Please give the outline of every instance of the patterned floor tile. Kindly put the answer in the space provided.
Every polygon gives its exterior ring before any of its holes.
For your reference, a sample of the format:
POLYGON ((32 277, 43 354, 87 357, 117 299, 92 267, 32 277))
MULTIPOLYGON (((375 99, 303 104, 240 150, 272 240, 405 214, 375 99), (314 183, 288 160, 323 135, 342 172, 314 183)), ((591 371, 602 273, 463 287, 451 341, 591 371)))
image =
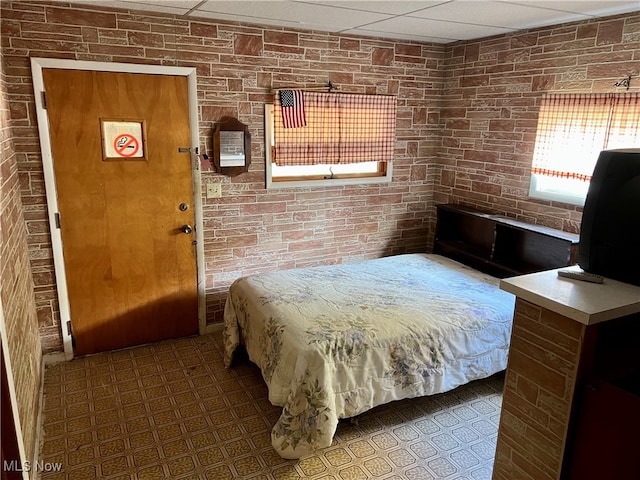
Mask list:
POLYGON ((245 479, 250 480, 349 480, 372 479, 403 480, 490 480, 502 397, 503 379, 500 375, 464 386, 445 394, 406 400, 379 407, 354 419, 341 421, 332 446, 298 460, 287 460, 278 456, 271 446, 270 433, 282 410, 269 404, 267 390, 257 366, 241 358, 231 370, 223 367, 221 333, 180 339, 114 352, 95 355, 46 367, 44 386, 43 427, 44 437, 40 454, 41 461, 63 464, 61 472, 42 472, 40 480, 154 480, 158 479, 203 480, 245 479))

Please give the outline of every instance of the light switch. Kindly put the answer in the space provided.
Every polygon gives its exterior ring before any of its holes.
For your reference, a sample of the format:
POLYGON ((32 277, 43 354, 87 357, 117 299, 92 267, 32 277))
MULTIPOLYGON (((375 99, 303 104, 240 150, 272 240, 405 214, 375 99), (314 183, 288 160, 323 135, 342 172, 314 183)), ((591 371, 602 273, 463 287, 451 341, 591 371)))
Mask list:
POLYGON ((218 198, 222 196, 222 192, 221 183, 217 182, 213 182, 215 183, 208 183, 206 193, 207 191, 207 198, 218 198))

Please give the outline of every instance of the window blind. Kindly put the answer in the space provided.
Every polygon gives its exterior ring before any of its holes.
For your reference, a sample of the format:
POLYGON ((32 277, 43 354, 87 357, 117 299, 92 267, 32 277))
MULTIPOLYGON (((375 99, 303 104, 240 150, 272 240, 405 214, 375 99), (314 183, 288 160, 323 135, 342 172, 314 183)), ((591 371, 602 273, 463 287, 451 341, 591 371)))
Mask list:
POLYGON ((594 166, 600 151, 606 149, 637 147, 640 143, 640 94, 634 93, 625 94, 550 94, 543 98, 539 113, 537 133, 532 166, 532 173, 553 177, 577 179, 586 182, 590 181, 594 166))
POLYGON ((306 165, 352 163, 373 161, 386 162, 393 161, 397 106, 396 96, 331 93, 303 92, 304 115, 307 125, 295 128, 286 128, 283 119, 283 114, 278 95, 276 95, 274 110, 274 156, 276 165, 306 165))

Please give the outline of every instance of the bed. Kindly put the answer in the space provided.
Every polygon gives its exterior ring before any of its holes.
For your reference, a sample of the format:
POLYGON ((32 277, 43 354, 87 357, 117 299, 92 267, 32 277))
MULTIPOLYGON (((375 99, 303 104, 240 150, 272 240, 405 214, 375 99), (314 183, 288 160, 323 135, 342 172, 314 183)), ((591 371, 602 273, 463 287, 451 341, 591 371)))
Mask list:
POLYGON ((396 400, 445 392, 465 383, 490 376, 506 368, 515 298, 498 288, 498 279, 470 268, 443 256, 431 254, 405 254, 351 263, 264 273, 238 278, 230 287, 224 313, 225 366, 230 367, 237 347, 244 346, 251 361, 258 366, 268 387, 270 403, 284 408, 272 431, 272 445, 283 458, 297 458, 331 444, 339 419, 354 417, 376 406, 396 400))

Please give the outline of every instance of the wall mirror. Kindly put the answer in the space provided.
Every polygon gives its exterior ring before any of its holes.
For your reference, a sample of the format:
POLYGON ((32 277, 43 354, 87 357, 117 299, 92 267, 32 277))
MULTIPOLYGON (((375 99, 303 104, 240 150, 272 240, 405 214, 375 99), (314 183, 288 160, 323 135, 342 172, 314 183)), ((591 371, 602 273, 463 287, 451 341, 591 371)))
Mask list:
POLYGON ((231 117, 223 117, 220 121, 215 124, 213 136, 213 163, 214 167, 217 172, 225 175, 233 176, 247 171, 251 161, 251 136, 247 125, 231 117))

